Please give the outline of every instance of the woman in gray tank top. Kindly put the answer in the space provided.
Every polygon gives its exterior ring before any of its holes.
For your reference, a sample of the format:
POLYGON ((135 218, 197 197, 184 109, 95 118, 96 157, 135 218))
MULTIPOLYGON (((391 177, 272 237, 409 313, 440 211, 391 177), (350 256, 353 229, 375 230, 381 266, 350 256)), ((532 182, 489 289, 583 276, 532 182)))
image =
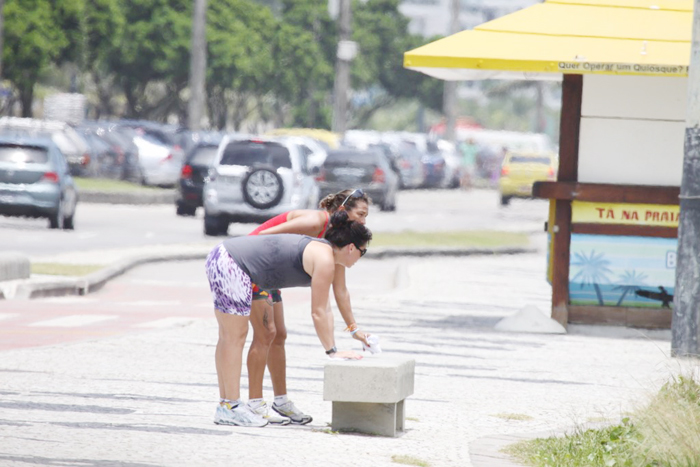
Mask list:
POLYGON ((365 226, 357 222, 349 221, 346 212, 338 211, 331 218, 332 226, 326 234, 326 239, 316 239, 303 235, 287 234, 237 237, 228 239, 213 249, 206 260, 206 270, 215 307, 215 313, 219 327, 219 336, 215 357, 221 399, 215 414, 215 423, 244 426, 265 426, 269 421, 254 412, 240 400, 240 381, 243 349, 248 331, 252 298, 252 282, 265 289, 276 289, 290 287, 311 287, 311 311, 316 332, 327 355, 333 358, 361 359, 360 355, 352 351, 338 351, 335 347, 332 324, 325 315, 336 264, 351 268, 365 252, 372 235, 365 226))

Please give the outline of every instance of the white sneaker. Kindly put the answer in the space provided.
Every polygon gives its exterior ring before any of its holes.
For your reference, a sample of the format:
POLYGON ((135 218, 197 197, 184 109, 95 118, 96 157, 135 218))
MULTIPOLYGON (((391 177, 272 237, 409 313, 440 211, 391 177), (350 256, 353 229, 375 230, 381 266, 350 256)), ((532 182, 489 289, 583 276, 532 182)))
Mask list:
POLYGON ((273 403, 272 407, 274 411, 290 419, 292 423, 302 425, 310 423, 313 420, 311 416, 303 413, 297 409, 293 402, 288 400, 287 402, 281 405, 277 405, 276 403, 273 403))
POLYGON ((278 425, 282 425, 282 426, 290 424, 293 421, 288 417, 279 415, 269 410, 269 407, 267 403, 263 401, 258 407, 254 408, 249 405, 249 408, 255 413, 265 419, 269 421, 270 424, 278 425))
POLYGON ((269 422, 255 413, 245 404, 240 404, 237 406, 232 408, 227 404, 222 405, 220 403, 216 410, 214 422, 217 424, 226 425, 230 425, 250 427, 265 427, 269 422))

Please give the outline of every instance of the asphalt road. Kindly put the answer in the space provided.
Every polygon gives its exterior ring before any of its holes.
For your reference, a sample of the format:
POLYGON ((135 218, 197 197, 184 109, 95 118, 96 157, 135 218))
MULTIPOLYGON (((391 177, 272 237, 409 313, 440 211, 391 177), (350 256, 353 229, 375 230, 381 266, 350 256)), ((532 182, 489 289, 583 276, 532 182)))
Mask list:
MULTIPOLYGON (((123 205, 80 203, 76 213, 76 226, 74 231, 49 230, 45 219, 35 219, 0 217, 0 251, 19 251, 34 258, 78 251, 111 249, 174 244, 203 243, 212 240, 203 234, 202 209, 193 217, 180 217, 175 214, 175 207, 168 205, 123 205)), ((373 207, 367 225, 374 231, 380 232, 410 230, 418 231, 455 230, 491 230, 529 232, 541 232, 547 216, 548 204, 543 200, 514 200, 509 207, 500 207, 497 191, 480 189, 467 191, 457 190, 425 190, 405 191, 399 192, 397 212, 384 213, 373 207)), ((228 235, 244 235, 254 229, 255 224, 231 224, 228 235)))

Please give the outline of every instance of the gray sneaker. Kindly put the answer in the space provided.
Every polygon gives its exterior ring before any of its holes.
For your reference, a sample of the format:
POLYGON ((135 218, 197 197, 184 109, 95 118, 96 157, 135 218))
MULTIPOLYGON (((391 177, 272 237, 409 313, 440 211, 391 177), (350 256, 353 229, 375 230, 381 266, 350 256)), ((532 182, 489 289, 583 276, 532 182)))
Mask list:
POLYGON ((250 409, 246 404, 239 404, 238 406, 231 408, 228 404, 224 405, 220 404, 217 408, 214 421, 216 424, 241 426, 248 427, 263 427, 268 424, 268 420, 261 417, 250 409))
POLYGON ((249 405, 249 408, 258 415, 265 419, 269 421, 270 424, 277 425, 282 425, 282 426, 290 424, 292 420, 288 417, 277 414, 269 410, 269 407, 267 403, 263 401, 263 403, 256 408, 254 408, 249 405))
POLYGON ((291 423, 303 425, 310 423, 313 420, 311 416, 303 413, 297 409, 293 402, 288 400, 287 402, 281 405, 274 403, 272 405, 273 410, 282 415, 291 419, 291 423))

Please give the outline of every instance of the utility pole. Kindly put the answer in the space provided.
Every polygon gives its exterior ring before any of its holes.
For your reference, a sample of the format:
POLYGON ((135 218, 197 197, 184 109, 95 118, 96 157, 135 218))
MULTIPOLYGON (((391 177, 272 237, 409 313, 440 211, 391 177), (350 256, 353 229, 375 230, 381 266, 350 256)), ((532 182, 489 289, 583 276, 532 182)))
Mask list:
POLYGON ((3 36, 4 38, 4 6, 5 0, 0 0, 0 83, 2 80, 2 53, 4 45, 3 36))
MULTIPOLYGON (((456 103, 457 93, 457 81, 445 81, 443 93, 443 112, 446 118, 445 135, 445 139, 451 142, 455 143, 456 135, 456 121, 457 107, 456 103)), ((459 30, 459 14, 460 0, 450 0, 450 34, 456 34, 459 30)))
POLYGON ((700 357, 699 343, 700 293, 700 0, 694 0, 692 41, 688 83, 684 153, 683 172, 680 193, 680 216, 678 232, 678 245, 676 265, 676 277, 672 321, 672 354, 677 357, 700 357))
POLYGON ((206 61, 206 18, 207 0, 194 0, 194 7, 192 29, 192 37, 190 63, 190 80, 189 84, 190 92, 190 97, 188 105, 188 128, 193 131, 201 130, 201 123, 204 112, 206 61))
POLYGON ((333 100, 333 115, 332 130, 337 133, 343 135, 347 129, 347 98, 350 82, 350 62, 355 57, 357 50, 357 44, 351 41, 351 25, 352 19, 351 0, 339 0, 339 15, 338 19, 339 27, 339 39, 336 60, 336 64, 333 100))

